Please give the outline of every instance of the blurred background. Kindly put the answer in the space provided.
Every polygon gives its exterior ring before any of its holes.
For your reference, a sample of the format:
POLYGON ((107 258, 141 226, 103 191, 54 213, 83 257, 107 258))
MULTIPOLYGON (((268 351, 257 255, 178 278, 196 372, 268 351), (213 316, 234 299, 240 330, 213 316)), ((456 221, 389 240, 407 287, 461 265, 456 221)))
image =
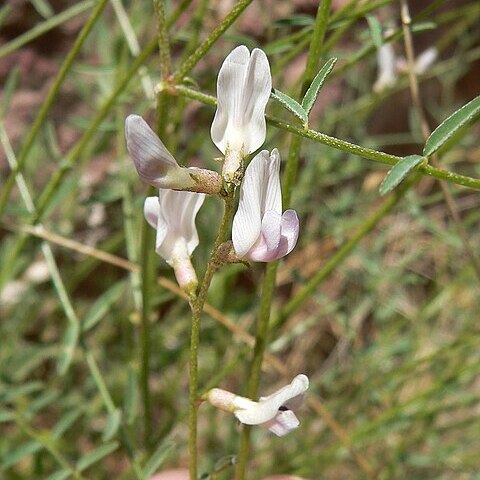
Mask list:
MULTIPOLYGON (((110 0, 99 15, 61 85, 44 122, 34 123, 60 70, 97 3, 91 0, 8 0, 0 5, 0 140, 0 190, 4 190, 14 161, 23 156, 22 185, 13 187, 0 220, 0 479, 73 479, 78 472, 90 479, 134 478, 132 456, 152 474, 159 468, 186 466, 190 309, 175 287, 173 272, 159 257, 155 259, 160 282, 155 290, 150 332, 151 433, 145 438, 141 389, 140 278, 142 207, 146 193, 126 152, 123 125, 126 114, 137 113, 155 125, 153 88, 160 80, 153 2, 110 0), (32 211, 21 197, 24 191, 41 210, 42 229, 32 229, 32 211), (145 60, 141 68, 130 72, 140 54, 145 60)), ((379 478, 384 479, 480 479, 479 281, 458 228, 445 204, 445 195, 435 178, 423 178, 380 217, 347 256, 336 258, 339 250, 388 199, 377 192, 388 167, 303 139, 290 208, 297 209, 302 223, 298 246, 279 266, 268 352, 260 391, 267 395, 300 372, 311 377, 310 402, 298 413, 302 426, 284 439, 255 428, 249 478, 256 480, 275 473, 292 473, 307 479, 379 478), (293 308, 291 302, 309 284, 312 292, 293 308)), ((339 61, 321 90, 308 124, 313 129, 363 146, 401 156, 421 153, 424 141, 410 94, 398 1, 333 0, 319 67, 334 56, 339 61), (378 25, 391 41, 396 68, 389 84, 373 88, 380 75, 375 35, 378 25)), ((418 76, 421 99, 430 130, 480 93, 480 3, 475 0, 410 1, 415 55, 434 48, 436 57, 418 76)), ((265 49, 272 67, 273 86, 298 99, 318 2, 306 0, 254 0, 193 70, 186 84, 214 96, 216 77, 224 57, 238 44, 265 49)), ((200 389, 216 386, 244 394, 264 264, 226 266, 215 275, 208 299, 210 309, 201 322, 200 389)), ((165 143, 180 163, 219 170, 218 153, 209 136, 214 108, 176 95, 171 102, 165 143)), ((235 1, 185 0, 167 2, 173 65, 180 65, 235 6, 235 1)), ((200 471, 206 478, 233 479, 232 456, 237 453, 240 428, 234 417, 203 404, 200 409, 200 471)), ((461 131, 437 157, 441 168, 480 178, 479 123, 461 131)), ((475 257, 480 256, 480 196, 476 191, 447 184, 475 257)), ((208 197, 197 219, 200 242, 193 259, 199 273, 203 274, 221 214, 221 200, 208 197)), ((287 158, 293 135, 269 125, 265 149, 279 148, 283 160, 287 158)), ((266 112, 294 124, 298 120, 271 99, 266 112)))

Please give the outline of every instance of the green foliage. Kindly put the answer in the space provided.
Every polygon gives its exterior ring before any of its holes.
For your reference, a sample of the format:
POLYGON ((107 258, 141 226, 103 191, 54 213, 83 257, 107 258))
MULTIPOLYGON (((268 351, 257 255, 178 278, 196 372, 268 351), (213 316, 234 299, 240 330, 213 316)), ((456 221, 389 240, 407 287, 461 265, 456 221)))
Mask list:
POLYGON ((462 107, 451 115, 438 126, 432 133, 426 141, 423 153, 424 156, 430 156, 442 147, 455 133, 474 119, 480 112, 480 96, 478 96, 462 107))
POLYGON ((373 15, 368 15, 366 16, 368 23, 372 40, 377 49, 381 47, 383 43, 382 32, 382 28, 380 23, 377 18, 373 15))
MULTIPOLYGON (((397 2, 347 2, 344 8, 333 4, 323 25, 325 36, 308 81, 314 78, 300 102, 308 51, 319 28, 313 10, 306 14, 292 2, 278 0, 263 11, 263 2, 242 3, 247 12, 218 10, 215 2, 204 2, 208 14, 196 19, 197 5, 191 2, 168 2, 167 13, 173 72, 181 86, 166 93, 170 101, 161 120, 165 141, 181 163, 221 170, 208 131, 214 112, 216 75, 224 55, 239 42, 266 50, 273 70, 274 101, 269 101, 266 149, 280 148, 283 173, 293 187, 289 206, 299 213, 301 229, 298 245, 271 275, 276 284, 258 395, 267 395, 302 371, 311 376, 310 402, 298 412, 300 429, 281 439, 256 426, 251 430, 249 480, 262 480, 268 475, 287 473, 309 479, 369 478, 357 456, 372 466, 374 479, 474 478, 479 470, 478 364, 478 285, 461 237, 446 211, 442 192, 432 179, 468 186, 451 189, 463 225, 478 257, 480 214, 476 190, 480 185, 477 114, 480 96, 468 103, 478 77, 480 6, 472 0, 456 5, 433 1, 411 18, 417 54, 427 45, 439 48, 439 58, 419 80, 423 108, 439 125, 426 142, 423 157, 414 154, 423 142, 417 123, 408 121, 410 105, 407 74, 400 73, 389 91, 371 92, 377 69, 375 57, 387 19, 399 17, 397 2), (440 167, 423 161, 436 153, 440 167), (413 175, 430 179, 413 186, 413 175), (381 184, 383 164, 391 168, 381 184), (431 29, 438 40, 427 39, 431 29)), ((116 9, 87 0, 57 12, 59 2, 35 1, 19 27, 20 12, 7 5, 0 7, 2 77, 0 174, 0 477, 8 480, 145 479, 164 469, 184 467, 188 462, 188 365, 191 318, 188 304, 171 285, 176 283, 170 267, 150 252, 161 283, 152 285, 151 308, 143 320, 150 356, 146 366, 142 343, 140 275, 142 208, 145 192, 126 153, 123 125, 126 114, 139 113, 155 124, 154 100, 145 93, 160 77, 156 18, 152 2, 119 2, 116 9), (10 145, 37 212, 30 212, 19 193, 20 175, 10 180, 6 155, 10 145), (145 439, 145 391, 151 407, 150 435, 145 439)), ((264 274, 264 264, 222 266, 215 274, 201 321, 198 380, 200 395, 215 385, 245 394, 264 274)), ((226 480, 235 476, 240 430, 233 415, 199 404, 199 477, 226 480)), ((221 215, 222 200, 208 197, 198 219, 200 244, 192 259, 200 278, 205 270, 221 215)), ((397 51, 403 51, 402 29, 396 27, 389 38, 397 51)))
POLYGON ((301 105, 308 115, 316 100, 319 92, 323 85, 326 79, 331 72, 337 60, 336 58, 330 58, 318 73, 315 77, 305 94, 303 99, 301 105))
POLYGON ((415 167, 425 160, 425 158, 421 156, 417 155, 412 155, 406 157, 401 160, 393 167, 388 172, 386 176, 379 187, 379 191, 380 195, 384 195, 396 188, 415 167))
POLYGON ((271 97, 280 103, 288 110, 301 120, 304 125, 308 123, 308 114, 302 106, 295 100, 289 96, 282 92, 277 89, 272 89, 271 97))

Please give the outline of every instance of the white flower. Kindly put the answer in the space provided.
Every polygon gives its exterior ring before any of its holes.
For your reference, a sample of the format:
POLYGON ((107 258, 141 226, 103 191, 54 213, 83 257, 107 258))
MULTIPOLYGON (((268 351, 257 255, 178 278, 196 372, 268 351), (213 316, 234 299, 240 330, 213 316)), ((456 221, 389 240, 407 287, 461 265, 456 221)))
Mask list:
POLYGON ((197 285, 196 275, 190 260, 190 256, 198 245, 199 241, 195 223, 195 218, 204 201, 205 195, 199 193, 161 189, 158 197, 149 197, 145 200, 144 209, 144 215, 149 224, 156 229, 156 252, 173 268, 179 285, 186 290, 194 290, 197 285))
POLYGON ((397 81, 397 62, 394 49, 391 43, 385 43, 377 51, 377 58, 378 70, 377 79, 372 89, 376 92, 380 92, 392 86, 397 81))
POLYGON ((222 187, 221 178, 217 173, 206 169, 180 167, 174 158, 143 118, 137 115, 128 115, 125 124, 127 147, 140 178, 146 183, 160 189, 164 188, 209 193, 219 193, 222 187))
POLYGON ((255 261, 266 262, 278 259, 288 254, 295 246, 298 238, 299 228, 298 216, 294 210, 287 210, 282 214, 282 204, 279 174, 280 164, 279 150, 274 149, 270 155, 266 150, 259 153, 247 166, 241 187, 239 205, 233 221, 232 240, 237 256, 255 261))
POLYGON ((430 47, 425 50, 416 58, 415 65, 415 72, 417 75, 421 75, 427 72, 437 59, 439 53, 436 47, 430 47))
POLYGON ((284 436, 292 430, 298 427, 300 422, 292 410, 298 409, 303 402, 305 393, 309 386, 308 376, 301 374, 295 377, 290 384, 285 386, 276 392, 266 397, 262 397, 256 402, 244 397, 238 396, 230 392, 217 388, 210 390, 206 396, 207 400, 213 405, 223 410, 233 413, 237 418, 241 422, 248 425, 260 425, 268 429, 277 436, 284 436))
POLYGON ((235 173, 241 165, 242 158, 258 149, 264 143, 266 135, 265 108, 271 92, 272 82, 269 62, 264 52, 259 49, 254 49, 251 54, 246 46, 242 45, 234 49, 226 58, 219 72, 217 83, 217 108, 211 128, 211 136, 214 143, 225 156, 224 174, 228 180, 232 180, 235 173))

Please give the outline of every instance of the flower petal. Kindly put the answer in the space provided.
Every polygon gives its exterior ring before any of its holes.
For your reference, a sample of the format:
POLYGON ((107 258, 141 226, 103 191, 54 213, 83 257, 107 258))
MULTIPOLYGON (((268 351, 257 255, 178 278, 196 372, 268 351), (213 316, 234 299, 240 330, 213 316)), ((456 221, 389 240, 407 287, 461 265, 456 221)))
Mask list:
POLYGON ((251 153, 261 146, 265 140, 266 133, 265 114, 265 108, 271 92, 271 75, 268 60, 264 52, 258 49, 254 49, 251 55, 246 47, 242 45, 236 48, 227 56, 219 72, 217 83, 217 110, 211 128, 212 141, 225 155, 227 148, 239 151, 243 149, 245 153, 251 153))
MULTIPOLYGON (((234 49, 225 59, 220 69, 217 81, 217 108, 211 128, 211 134, 212 140, 220 151, 225 154, 227 146, 227 130, 229 123, 237 121, 241 118, 242 102, 242 93, 244 80, 250 58, 250 54, 247 46, 241 45, 234 49)), ((232 137, 229 142, 232 143, 232 137)))
POLYGON ((251 153, 261 147, 265 140, 266 134, 265 108, 270 96, 272 87, 272 82, 269 62, 264 52, 259 49, 253 49, 243 92, 244 106, 244 116, 243 120, 245 140, 244 145, 246 152, 251 153))
POLYGON ((282 217, 281 224, 281 237, 277 251, 275 260, 283 257, 290 253, 296 245, 298 239, 299 231, 299 220, 296 211, 290 209, 285 211, 282 217))
POLYGON ((260 237, 262 225, 261 222, 262 217, 261 214, 262 202, 264 194, 265 184, 266 167, 269 156, 268 151, 261 151, 249 164, 246 169, 243 181, 240 190, 240 197, 238 209, 233 220, 232 233, 232 239, 236 254, 241 258, 245 256, 250 249, 260 237))
POLYGON ((150 226, 156 229, 157 227, 158 217, 160 213, 160 207, 159 200, 157 196, 153 196, 145 198, 144 207, 144 216, 150 226))
POLYGON ((280 411, 274 419, 266 424, 265 425, 270 431, 276 435, 281 437, 286 435, 292 430, 296 429, 301 424, 293 411, 289 410, 284 411, 280 411))
POLYGON ((270 154, 268 163, 267 184, 265 193, 263 213, 270 210, 274 211, 281 215, 282 211, 282 200, 279 171, 280 173, 280 158, 279 151, 275 148, 270 154))
POLYGON ((396 59, 395 52, 391 43, 385 43, 377 51, 378 74, 377 79, 373 87, 374 92, 380 92, 394 84, 397 78, 396 69, 396 59))
POLYGON ((309 383, 308 378, 304 375, 298 375, 292 380, 291 384, 287 385, 268 397, 262 398, 253 406, 243 410, 239 410, 234 412, 236 416, 241 422, 249 425, 262 424, 268 422, 276 417, 280 407, 286 403, 289 400, 303 394, 308 388, 309 383))
POLYGON ((126 133, 127 147, 133 159, 136 168, 139 175, 143 181, 158 188, 162 188, 162 180, 168 173, 170 169, 175 169, 180 168, 174 158, 143 118, 137 115, 129 115, 126 119, 125 125, 126 133))
POLYGON ((276 259, 281 239, 281 230, 282 218, 280 214, 270 210, 265 213, 262 220, 261 235, 255 244, 248 252, 246 256, 252 261, 267 262, 272 261, 276 259))
POLYGON ((159 192, 159 198, 160 212, 157 223, 157 237, 156 250, 159 255, 166 260, 169 264, 173 263, 174 257, 189 257, 193 252, 199 242, 198 235, 195 224, 195 218, 204 200, 206 195, 192 192, 161 189, 159 192))
POLYGON ((416 58, 415 65, 415 72, 417 75, 421 75, 427 72, 437 59, 439 51, 434 47, 430 47, 425 50, 416 58))
POLYGON ((182 194, 183 202, 181 202, 181 206, 178 212, 180 219, 179 218, 181 232, 187 243, 187 249, 189 256, 191 255, 199 243, 198 233, 195 224, 196 216, 205 199, 205 194, 190 192, 177 192, 182 194))

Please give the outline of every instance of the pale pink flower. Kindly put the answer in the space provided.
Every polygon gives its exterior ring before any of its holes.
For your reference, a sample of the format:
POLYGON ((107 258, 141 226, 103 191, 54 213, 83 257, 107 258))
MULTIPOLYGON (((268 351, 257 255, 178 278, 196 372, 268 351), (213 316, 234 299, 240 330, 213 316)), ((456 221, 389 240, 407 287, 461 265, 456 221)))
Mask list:
POLYGON ((211 136, 214 143, 225 156, 225 161, 223 170, 224 176, 231 181, 241 165, 242 158, 258 149, 264 143, 266 135, 265 108, 271 93, 272 83, 270 68, 268 60, 264 52, 259 49, 255 49, 250 53, 247 47, 242 45, 234 49, 226 58, 219 72, 217 83, 217 108, 211 128, 211 136))
POLYGON ((282 203, 280 181, 279 177, 280 159, 278 150, 274 149, 270 155, 266 150, 259 153, 247 166, 241 187, 239 205, 233 221, 232 239, 237 257, 262 262, 269 262, 280 258, 288 254, 295 246, 298 238, 299 228, 298 216, 294 210, 287 210, 282 214, 282 203))
POLYGON ((198 245, 199 241, 197 230, 195 224, 195 218, 204 201, 205 195, 199 193, 161 189, 158 197, 149 197, 145 200, 144 213, 146 220, 157 231, 156 240, 156 252, 173 268, 179 285, 186 290, 194 290, 197 285, 197 278, 189 257, 198 245))
POLYGON ((242 397, 221 389, 215 388, 209 391, 206 397, 209 402, 216 407, 234 414, 240 422, 249 425, 260 425, 268 429, 277 436, 283 436, 298 427, 300 423, 293 411, 298 408, 302 404, 309 385, 308 376, 301 374, 295 377, 290 384, 283 387, 276 392, 266 397, 260 397, 258 402, 242 397))
POLYGON ((125 124, 127 148, 134 162, 135 167, 141 179, 146 183, 160 189, 186 190, 214 194, 219 193, 222 187, 221 177, 214 171, 192 167, 188 168, 181 167, 159 138, 142 117, 135 115, 129 115, 126 119, 125 124))

